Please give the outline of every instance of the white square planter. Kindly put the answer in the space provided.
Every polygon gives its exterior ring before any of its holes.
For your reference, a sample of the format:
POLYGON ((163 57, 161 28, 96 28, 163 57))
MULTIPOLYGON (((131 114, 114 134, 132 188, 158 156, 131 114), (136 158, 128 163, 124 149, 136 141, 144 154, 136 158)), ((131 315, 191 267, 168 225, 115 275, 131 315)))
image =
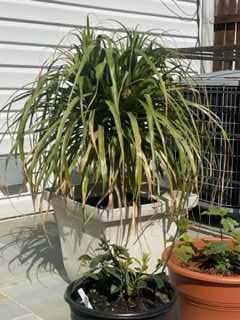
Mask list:
MULTIPOLYGON (((164 248, 163 228, 166 228, 167 220, 162 218, 164 212, 166 212, 166 208, 171 206, 171 201, 167 193, 162 196, 161 204, 148 204, 142 205, 141 212, 141 221, 139 222, 137 232, 134 230, 129 234, 131 223, 131 206, 128 210, 122 209, 106 210, 100 209, 87 205, 84 211, 80 203, 69 199, 65 199, 56 196, 52 198, 50 202, 54 209, 58 227, 62 250, 63 260, 66 271, 70 280, 78 279, 86 270, 79 264, 79 257, 84 254, 89 254, 93 253, 99 243, 99 239, 104 235, 110 242, 123 245, 127 247, 131 255, 140 258, 145 251, 151 255, 150 269, 154 267, 158 258, 160 258, 164 248)), ((198 196, 193 194, 189 197, 186 207, 191 208, 197 205, 198 201, 198 196)), ((168 232, 167 237, 175 234, 176 226, 172 225, 168 232)))

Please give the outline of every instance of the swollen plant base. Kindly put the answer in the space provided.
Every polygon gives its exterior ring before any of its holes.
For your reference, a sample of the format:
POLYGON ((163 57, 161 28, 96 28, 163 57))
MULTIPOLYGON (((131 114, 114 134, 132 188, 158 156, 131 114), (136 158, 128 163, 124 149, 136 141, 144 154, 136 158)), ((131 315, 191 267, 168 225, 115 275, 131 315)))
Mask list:
POLYGON ((76 290, 75 286, 75 282, 72 282, 67 288, 65 294, 65 300, 69 305, 71 312, 71 320, 102 320, 107 319, 112 320, 116 319, 123 320, 146 320, 150 319, 155 320, 175 320, 175 312, 176 294, 174 289, 169 285, 172 291, 171 298, 169 302, 165 304, 161 304, 155 308, 149 310, 145 312, 117 313, 104 312, 91 309, 87 308, 82 304, 78 302, 76 290))
MULTIPOLYGON (((225 276, 206 273, 189 270, 187 267, 181 266, 172 253, 167 263, 171 282, 176 289, 177 289, 180 320, 240 320, 240 276, 225 276)), ((163 255, 166 260, 170 252, 170 247, 165 250, 163 255)), ((202 240, 196 240, 197 242, 202 240)))
MULTIPOLYGON (((101 209, 87 205, 84 212, 81 203, 68 199, 64 199, 60 197, 53 197, 50 202, 55 212, 60 239, 64 264, 68 277, 72 281, 82 276, 86 270, 84 267, 80 266, 79 257, 84 254, 93 252, 98 245, 100 239, 103 235, 112 243, 122 245, 127 247, 131 256, 140 258, 144 252, 151 254, 150 271, 155 266, 164 249, 164 234, 163 229, 167 228, 167 220, 162 218, 163 213, 166 212, 166 208, 171 206, 171 201, 167 193, 162 196, 162 203, 156 209, 154 204, 144 204, 141 208, 141 222, 139 223, 137 232, 130 232, 132 208, 130 207, 127 211, 118 209, 111 210, 101 209)), ((195 195, 191 195, 186 205, 189 209, 197 205, 199 198, 195 195)), ((167 234, 166 239, 175 234, 176 226, 172 225, 167 234)), ((48 195, 45 191, 45 198, 48 199, 48 195)))

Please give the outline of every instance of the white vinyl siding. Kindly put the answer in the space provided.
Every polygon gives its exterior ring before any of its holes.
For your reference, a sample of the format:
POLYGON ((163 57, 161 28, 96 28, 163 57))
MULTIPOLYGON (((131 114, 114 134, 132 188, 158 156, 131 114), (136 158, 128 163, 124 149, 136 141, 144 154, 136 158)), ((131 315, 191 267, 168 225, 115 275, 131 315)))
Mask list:
MULTIPOLYGON (((0 109, 7 99, 16 89, 20 89, 35 78, 45 60, 54 53, 55 47, 61 40, 61 46, 67 48, 73 40, 67 35, 73 28, 81 28, 85 26, 87 16, 89 16, 91 25, 102 31, 110 31, 120 28, 114 20, 118 21, 129 27, 137 27, 142 31, 150 31, 155 34, 161 34, 164 45, 176 47, 196 46, 198 33, 197 22, 197 5, 195 0, 93 0, 0 0, 0 109)), ((33 209, 28 194, 23 194, 9 199, 0 192, 0 217, 19 215, 30 213, 33 209)), ((8 154, 11 144, 11 137, 7 135, 0 144, 0 156, 8 154)), ((0 112, 0 140, 5 129, 6 113, 0 112)), ((18 102, 14 107, 16 112, 23 106, 18 102)))

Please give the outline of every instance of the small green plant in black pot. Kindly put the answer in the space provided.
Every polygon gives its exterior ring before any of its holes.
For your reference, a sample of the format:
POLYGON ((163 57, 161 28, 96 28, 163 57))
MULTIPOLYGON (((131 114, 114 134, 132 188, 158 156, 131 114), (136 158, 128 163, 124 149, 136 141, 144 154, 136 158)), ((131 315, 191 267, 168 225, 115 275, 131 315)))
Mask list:
POLYGON ((93 256, 85 255, 80 257, 81 263, 88 264, 89 270, 84 277, 71 283, 67 289, 65 294, 65 298, 71 309, 72 320, 84 319, 170 319, 173 312, 176 298, 174 289, 170 285, 164 272, 162 272, 162 264, 160 259, 153 272, 148 273, 149 256, 145 253, 141 260, 129 256, 128 250, 123 247, 110 243, 106 240, 102 239, 97 250, 100 253, 93 256))

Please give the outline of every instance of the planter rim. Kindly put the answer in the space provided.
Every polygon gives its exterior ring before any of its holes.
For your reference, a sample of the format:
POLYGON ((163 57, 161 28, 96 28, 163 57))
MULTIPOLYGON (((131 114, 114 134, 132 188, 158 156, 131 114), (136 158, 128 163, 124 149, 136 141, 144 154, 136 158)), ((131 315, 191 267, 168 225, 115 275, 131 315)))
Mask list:
MULTIPOLYGON (((165 249, 162 256, 164 260, 168 259, 167 264, 168 268, 174 272, 183 276, 187 278, 208 282, 221 284, 226 285, 235 285, 240 286, 240 275, 229 276, 225 276, 194 271, 191 270, 186 267, 180 265, 173 253, 173 252, 169 253, 172 247, 172 245, 165 249), (170 253, 170 258, 169 256, 170 253)), ((220 241, 220 239, 212 238, 207 238, 197 239, 195 243, 199 243, 204 240, 213 241, 220 241)), ((224 239, 224 241, 231 241, 231 239, 224 239)))
POLYGON ((95 310, 89 309, 74 301, 71 297, 73 287, 76 281, 80 280, 76 280, 69 284, 65 292, 64 296, 65 300, 69 305, 71 309, 73 309, 78 312, 86 315, 87 316, 102 320, 107 319, 111 320, 118 319, 136 319, 138 320, 151 319, 157 316, 158 315, 164 314, 175 304, 177 297, 175 289, 169 284, 171 287, 173 291, 173 296, 170 302, 153 309, 146 312, 132 313, 114 313, 102 312, 95 310))
MULTIPOLYGON (((150 203, 141 205, 142 210, 141 217, 146 217, 156 215, 156 213, 153 213, 154 210, 157 210, 157 214, 160 214, 164 213, 169 205, 169 203, 171 200, 167 192, 162 195, 161 203, 150 203)), ((124 212, 125 208, 122 208, 123 212, 118 208, 112 210, 104 209, 99 209, 93 206, 87 205, 84 207, 88 210, 97 210, 99 217, 101 214, 101 220, 107 222, 108 222, 109 218, 109 214, 114 213, 110 216, 112 221, 116 221, 127 218, 131 218, 131 214, 124 212)), ((68 198, 66 199, 62 196, 58 196, 54 194, 49 199, 50 193, 50 189, 43 190, 43 200, 52 202, 57 199, 62 199, 60 200, 66 201, 66 205, 72 208, 77 208, 82 209, 81 203, 72 199, 68 198)), ((191 193, 188 199, 186 204, 186 208, 190 209, 196 206, 199 198, 197 194, 191 193)), ((132 209, 132 206, 128 207, 128 211, 132 209)))

